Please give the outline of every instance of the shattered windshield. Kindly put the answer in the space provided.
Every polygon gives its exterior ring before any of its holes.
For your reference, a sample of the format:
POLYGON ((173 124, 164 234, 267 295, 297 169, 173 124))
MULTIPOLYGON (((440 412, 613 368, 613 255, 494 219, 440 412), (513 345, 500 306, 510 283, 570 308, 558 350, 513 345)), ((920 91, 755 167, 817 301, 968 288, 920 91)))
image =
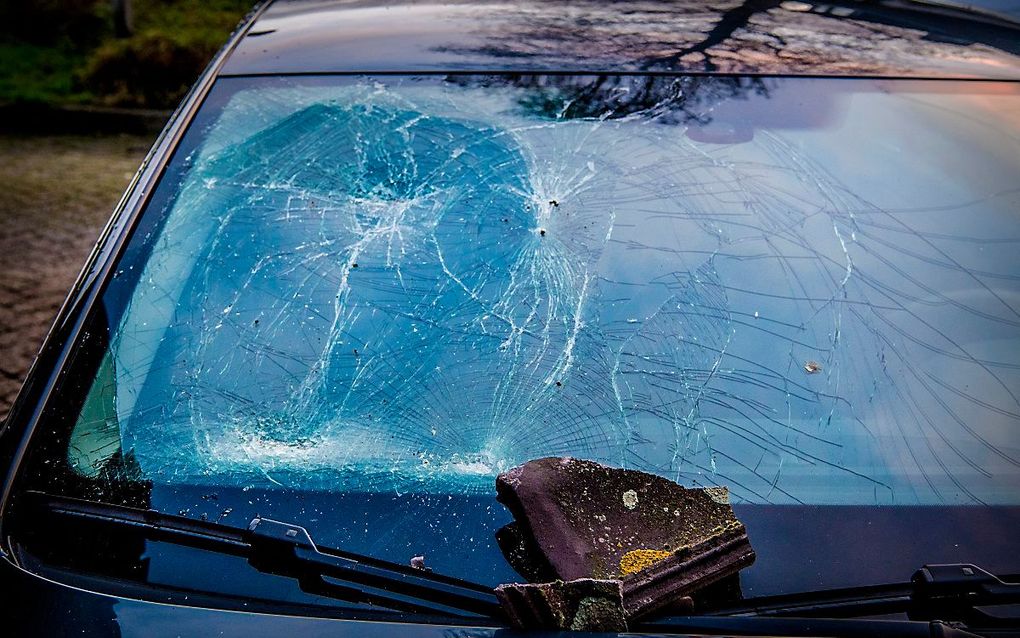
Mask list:
POLYGON ((652 472, 688 485, 726 485, 738 504, 1020 504, 1020 89, 1016 84, 866 80, 533 76, 222 78, 165 176, 103 299, 107 331, 89 372, 65 454, 78 476, 101 481, 111 464, 129 459, 135 477, 155 484, 379 494, 490 495, 496 474, 533 458, 571 456, 652 472))

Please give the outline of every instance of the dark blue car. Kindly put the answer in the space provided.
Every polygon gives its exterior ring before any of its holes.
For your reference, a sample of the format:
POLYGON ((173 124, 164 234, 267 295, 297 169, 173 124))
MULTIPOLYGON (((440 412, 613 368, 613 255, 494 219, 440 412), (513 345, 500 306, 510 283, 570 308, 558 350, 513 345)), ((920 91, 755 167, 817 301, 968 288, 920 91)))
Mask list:
POLYGON ((684 609, 639 618, 630 629, 650 635, 915 636, 1020 636, 1016 577, 1020 570, 1020 25, 994 14, 922 2, 649 2, 393 3, 282 0, 258 8, 209 66, 153 147, 67 300, 0 435, 0 467, 5 469, 0 515, 0 634, 15 636, 514 636, 492 587, 523 580, 505 560, 493 535, 512 518, 494 498, 496 475, 535 458, 564 455, 652 473, 691 487, 725 486, 758 556, 754 564, 684 609))

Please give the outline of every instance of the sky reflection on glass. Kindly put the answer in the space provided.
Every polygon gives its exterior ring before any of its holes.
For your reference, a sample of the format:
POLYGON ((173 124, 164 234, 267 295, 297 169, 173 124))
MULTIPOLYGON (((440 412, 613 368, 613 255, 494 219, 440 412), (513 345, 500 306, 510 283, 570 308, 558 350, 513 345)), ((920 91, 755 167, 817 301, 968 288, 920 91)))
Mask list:
MULTIPOLYGON (((737 500, 758 503, 1015 503, 1020 492, 1020 263, 1019 258, 1020 144, 1014 135, 1020 98, 1015 86, 953 84, 959 91, 927 92, 923 83, 822 80, 460 78, 453 81, 387 77, 230 84, 218 90, 236 91, 189 161, 74 434, 112 427, 153 481, 377 492, 489 492, 495 473, 533 458, 566 454, 654 472, 690 485, 728 485, 737 500)), ((96 465, 98 458, 72 450, 72 462, 96 465)))

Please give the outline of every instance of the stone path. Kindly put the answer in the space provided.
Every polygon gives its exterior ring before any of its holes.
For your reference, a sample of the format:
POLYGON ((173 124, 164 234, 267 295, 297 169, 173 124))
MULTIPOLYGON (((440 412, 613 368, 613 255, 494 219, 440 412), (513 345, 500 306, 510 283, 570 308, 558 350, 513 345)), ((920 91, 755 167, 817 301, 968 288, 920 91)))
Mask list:
POLYGON ((142 159, 151 141, 147 137, 127 136, 83 137, 79 136, 40 137, 0 136, 0 419, 5 417, 29 367, 68 290, 73 283, 102 228, 142 159))

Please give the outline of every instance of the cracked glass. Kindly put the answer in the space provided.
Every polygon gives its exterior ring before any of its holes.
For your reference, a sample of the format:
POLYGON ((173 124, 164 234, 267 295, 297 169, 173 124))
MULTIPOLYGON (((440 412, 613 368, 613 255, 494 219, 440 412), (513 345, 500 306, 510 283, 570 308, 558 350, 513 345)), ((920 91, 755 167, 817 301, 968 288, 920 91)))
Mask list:
POLYGON ((492 493, 495 474, 534 458, 562 454, 653 472, 688 485, 727 485, 737 504, 1015 504, 1020 502, 1020 225, 1020 87, 1015 84, 865 80, 466 75, 222 79, 171 165, 104 298, 109 327, 66 449, 67 462, 79 476, 100 480, 111 459, 130 458, 137 476, 158 485, 366 494, 477 495, 492 493))

